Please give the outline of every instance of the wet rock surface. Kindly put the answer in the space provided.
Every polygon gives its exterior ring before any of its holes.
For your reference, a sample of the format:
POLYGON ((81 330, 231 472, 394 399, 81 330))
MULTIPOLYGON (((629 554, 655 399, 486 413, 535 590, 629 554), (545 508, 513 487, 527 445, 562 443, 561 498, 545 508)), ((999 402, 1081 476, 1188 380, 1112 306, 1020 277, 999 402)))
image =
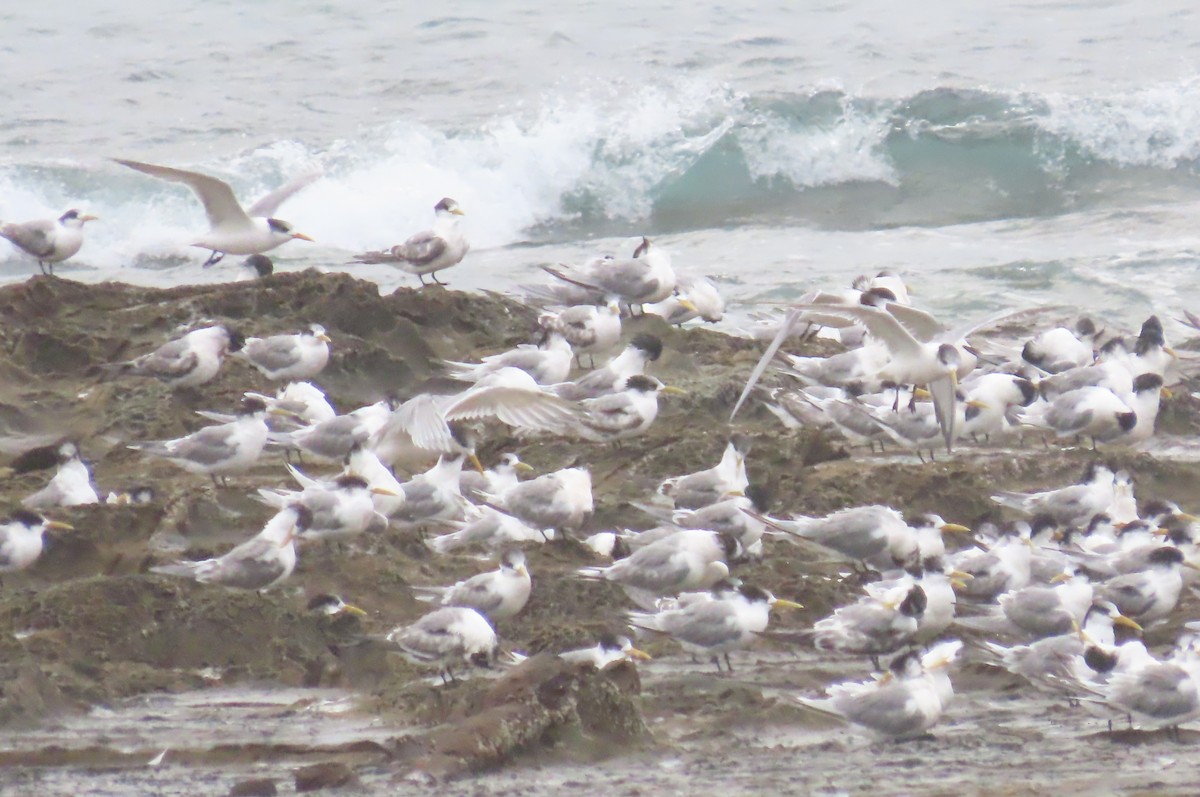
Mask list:
MULTIPOLYGON (((438 381, 439 359, 471 360, 528 341, 536 312, 506 298, 427 289, 379 296, 375 284, 307 271, 248 284, 153 290, 114 284, 84 285, 41 276, 0 290, 0 466, 19 450, 67 437, 78 440, 102 493, 144 484, 155 488, 156 501, 143 506, 89 506, 47 513, 77 529, 51 537, 41 560, 28 571, 0 576, 0 698, 0 791, 75 794, 84 776, 134 794, 228 793, 239 782, 266 779, 287 794, 298 766, 335 764, 349 772, 364 793, 392 793, 432 777, 446 794, 588 791, 801 790, 813 793, 877 793, 880 782, 909 793, 1035 793, 1044 788, 1083 795, 1095 789, 1186 793, 1200 773, 1175 742, 1154 736, 1107 736, 1100 721, 1031 693, 1021 682, 972 664, 958 674, 960 698, 932 741, 883 746, 793 707, 789 693, 819 694, 831 682, 865 677, 870 665, 767 640, 734 658, 734 675, 718 677, 709 663, 692 663, 668 640, 645 643, 660 658, 634 671, 627 665, 601 673, 535 654, 523 666, 447 685, 398 658, 346 644, 415 620, 429 608, 413 595, 412 586, 448 584, 493 566, 476 551, 436 556, 414 534, 396 531, 349 545, 307 544, 292 579, 261 596, 152 575, 153 563, 221 553, 259 530, 271 511, 251 498, 256 488, 287 485, 281 457, 272 453, 224 489, 127 449, 127 443, 178 436, 207 424, 194 410, 230 411, 246 389, 272 393, 276 387, 242 363, 228 361, 214 383, 178 392, 136 377, 104 380, 99 366, 149 351, 187 325, 222 321, 254 336, 285 332, 320 321, 334 340, 330 365, 317 380, 341 412, 393 393, 405 397, 438 381), (308 597, 334 592, 369 611, 367 618, 330 621, 304 612, 308 597), (1027 774, 1030 786, 1001 786, 990 773, 1015 766, 1027 774), (1115 756, 1123 763, 1111 779, 1090 762, 1115 756), (159 766, 145 765, 166 746, 173 750, 159 766), (220 730, 244 727, 247 739, 220 730)), ((784 433, 772 416, 752 403, 736 426, 756 440, 748 461, 752 479, 773 485, 777 510, 816 514, 875 501, 969 525, 994 512, 990 492, 1056 486, 1072 481, 1097 455, 1083 448, 963 449, 924 466, 908 455, 852 453, 819 433, 784 433)), ((489 427, 479 454, 486 464, 510 449, 541 472, 578 464, 591 468, 598 508, 586 531, 653 525, 632 503, 646 500, 661 479, 715 464, 730 431, 727 416, 762 345, 704 329, 674 329, 651 317, 628 322, 624 336, 651 331, 666 343, 654 375, 689 392, 666 399, 650 433, 615 446, 562 439, 519 439, 502 427, 489 427)), ((505 646, 533 653, 592 643, 601 631, 616 631, 628 600, 617 588, 573 578, 573 571, 599 560, 577 541, 565 540, 527 550, 535 589, 526 610, 497 628, 505 646)), ((765 559, 738 567, 739 577, 805 604, 806 610, 778 620, 780 629, 802 629, 856 592, 859 576, 815 551, 768 541, 765 559)), ((1098 455, 1137 474, 1139 498, 1172 497, 1189 509, 1198 474, 1195 463, 1114 449, 1098 455)), ((0 506, 12 507, 46 482, 49 472, 0 478, 0 506)), ((1167 406, 1159 425, 1176 434, 1195 430, 1194 405, 1184 389, 1167 406)))

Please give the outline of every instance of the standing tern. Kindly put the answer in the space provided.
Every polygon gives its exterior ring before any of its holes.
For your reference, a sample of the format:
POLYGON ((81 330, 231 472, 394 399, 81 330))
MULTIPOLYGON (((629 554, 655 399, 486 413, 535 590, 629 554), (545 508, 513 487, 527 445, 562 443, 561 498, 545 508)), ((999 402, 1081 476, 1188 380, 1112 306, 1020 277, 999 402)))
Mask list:
POLYGON ((1000 492, 991 497, 994 502, 1032 515, 1045 514, 1063 526, 1086 528, 1094 515, 1105 512, 1114 500, 1115 475, 1111 469, 1101 463, 1093 462, 1086 467, 1081 483, 1062 488, 1034 493, 1000 492))
POLYGON ((893 653, 913 642, 917 635, 921 619, 928 605, 928 599, 923 587, 916 583, 897 587, 884 600, 869 595, 852 604, 838 608, 832 615, 817 622, 812 628, 814 645, 818 650, 834 650, 844 653, 870 656, 875 660, 879 655, 893 653))
POLYGON ((552 267, 542 266, 543 270, 566 283, 594 290, 598 297, 617 296, 630 308, 660 302, 671 295, 676 286, 676 275, 671 265, 670 256, 662 249, 652 246, 650 240, 643 237, 630 259, 603 259, 592 261, 583 269, 578 272, 565 273, 552 267))
POLYGON ((582 468, 566 468, 517 484, 494 498, 498 506, 534 528, 541 529, 551 528, 563 531, 580 529, 593 512, 592 482, 590 472, 582 468))
POLYGON ((294 231, 290 223, 273 217, 275 210, 291 196, 320 177, 319 173, 308 174, 290 182, 272 192, 245 209, 239 204, 229 184, 219 179, 200 173, 125 159, 114 159, 116 163, 163 180, 185 184, 197 195, 204 207, 211 229, 191 245, 213 251, 203 266, 210 266, 220 261, 225 254, 246 255, 261 254, 291 240, 312 240, 308 235, 294 231))
POLYGON ((330 338, 321 324, 313 324, 299 333, 277 335, 264 338, 246 338, 245 344, 234 356, 249 363, 265 376, 274 381, 307 380, 319 374, 328 363, 330 338))
POLYGON ((538 324, 543 329, 561 334, 571 345, 577 362, 582 365, 580 358, 581 354, 588 354, 593 368, 595 353, 608 351, 619 342, 622 327, 619 305, 615 299, 603 305, 575 305, 558 312, 543 312, 538 319, 538 324))
POLYGON ((427 540, 428 546, 434 550, 443 553, 451 552, 470 545, 479 545, 492 549, 501 548, 511 544, 532 543, 542 543, 555 538, 555 529, 538 529, 511 515, 489 506, 483 506, 477 519, 466 522, 445 521, 444 525, 455 527, 455 531, 427 540))
POLYGON ((694 655, 709 656, 720 672, 720 656, 724 658, 729 673, 733 670, 728 653, 746 647, 768 628, 770 609, 775 608, 803 608, 800 604, 776 598, 769 592, 754 586, 744 585, 734 590, 729 590, 717 598, 689 603, 685 606, 656 613, 629 612, 630 623, 636 628, 665 634, 676 640, 686 651, 694 655))
MULTIPOLYGON (((514 617, 526 606, 531 593, 531 581, 524 554, 520 549, 512 549, 501 555, 500 566, 497 570, 477 575, 448 587, 431 590, 440 605, 473 608, 494 623, 514 617)), ((421 587, 417 591, 426 591, 421 587)))
POLYGON ((443 607, 431 612, 412 624, 394 629, 384 638, 390 650, 399 654, 413 664, 437 668, 444 682, 454 680, 453 667, 459 664, 488 667, 495 661, 498 644, 494 629, 485 617, 474 609, 465 607, 443 607))
POLYGON ((240 350, 247 340, 242 334, 223 325, 214 325, 191 331, 184 335, 132 360, 103 366, 104 372, 110 376, 128 375, 157 378, 172 388, 190 388, 205 384, 217 376, 224 357, 240 350))
POLYGON ((658 360, 662 353, 662 341, 654 335, 641 333, 634 337, 623 351, 603 366, 592 371, 572 382, 564 382, 550 387, 554 393, 566 399, 577 400, 593 398, 615 392, 624 385, 624 380, 629 376, 643 373, 648 363, 658 360))
POLYGON ((649 306, 645 309, 650 313, 662 316, 670 325, 681 325, 695 318, 700 318, 707 323, 718 323, 723 317, 725 306, 724 300, 711 281, 704 277, 680 274, 677 278, 675 291, 673 295, 662 301, 649 306))
POLYGON ((285 491, 260 488, 259 494, 265 502, 278 508, 299 504, 308 509, 313 516, 300 537, 307 540, 352 536, 364 533, 382 533, 388 528, 388 518, 375 509, 373 495, 395 496, 396 492, 380 487, 371 487, 365 478, 350 474, 343 474, 327 485, 313 482, 289 464, 288 469, 306 486, 302 492, 285 491))
POLYGON ((400 486, 404 500, 388 514, 391 518, 401 524, 407 526, 461 518, 468 503, 461 495, 460 475, 465 457, 461 454, 441 457, 433 467, 400 486))
POLYGON ((587 439, 595 441, 614 441, 641 435, 652 425, 657 416, 659 408, 659 394, 684 394, 683 390, 673 386, 666 386, 656 378, 644 375, 634 375, 626 378, 623 390, 616 393, 582 401, 581 405, 586 414, 579 422, 578 433, 587 439))
POLYGON ((306 529, 312 514, 303 506, 293 505, 280 510, 267 523, 260 533, 219 557, 190 562, 180 562, 151 568, 151 572, 167 575, 186 577, 201 583, 214 583, 233 588, 263 591, 275 586, 290 576, 296 563, 295 537, 306 529))
POLYGON ((906 653, 894 660, 889 669, 882 677, 863 683, 845 683, 828 688, 829 697, 823 700, 796 698, 805 707, 823 715, 832 716, 866 728, 882 737, 890 739, 908 739, 921 737, 936 725, 953 695, 953 687, 944 669, 955 660, 963 643, 953 640, 937 646, 922 656, 915 652, 906 653))
POLYGON ((154 457, 165 459, 192 473, 207 475, 217 484, 217 478, 246 471, 257 461, 267 441, 269 433, 264 419, 268 408, 260 400, 247 398, 243 400, 241 416, 236 420, 219 425, 206 427, 182 438, 166 441, 131 444, 127 447, 154 457))
POLYGON ((734 537, 706 530, 681 530, 673 533, 637 549, 633 554, 606 567, 590 567, 579 570, 579 575, 588 579, 614 582, 621 585, 635 602, 644 607, 654 607, 657 597, 708 588, 729 576, 728 563, 742 553, 734 537))
POLYGON ((454 199, 447 197, 440 200, 434 207, 435 219, 433 229, 414 234, 404 243, 385 251, 371 251, 355 256, 354 261, 367 264, 388 263, 408 273, 417 275, 423 286, 427 284, 424 277, 427 273, 436 284, 445 285, 436 278, 436 272, 449 268, 461 262, 470 247, 465 235, 459 230, 458 220, 465 213, 454 199))
POLYGON ((0 225, 0 237, 7 239, 22 252, 36 259, 43 274, 53 275, 54 264, 65 260, 76 254, 83 244, 83 224, 98 218, 71 208, 56 219, 41 219, 22 222, 12 222, 0 225))

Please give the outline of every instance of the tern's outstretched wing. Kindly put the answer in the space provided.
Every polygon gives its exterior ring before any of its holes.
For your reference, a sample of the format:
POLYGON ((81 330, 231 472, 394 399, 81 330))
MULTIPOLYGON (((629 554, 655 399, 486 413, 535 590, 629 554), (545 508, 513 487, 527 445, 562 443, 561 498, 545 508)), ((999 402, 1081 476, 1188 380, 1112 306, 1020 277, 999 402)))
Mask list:
POLYGON ((318 170, 298 177, 260 198, 246 209, 246 214, 251 217, 272 217, 280 206, 293 195, 317 180, 323 176, 323 172, 318 170))
POLYGON ((229 184, 214 177, 194 172, 169 167, 122 159, 114 159, 117 163, 160 179, 184 184, 191 188, 202 202, 210 224, 214 228, 221 227, 225 229, 252 226, 251 219, 239 204, 229 184))

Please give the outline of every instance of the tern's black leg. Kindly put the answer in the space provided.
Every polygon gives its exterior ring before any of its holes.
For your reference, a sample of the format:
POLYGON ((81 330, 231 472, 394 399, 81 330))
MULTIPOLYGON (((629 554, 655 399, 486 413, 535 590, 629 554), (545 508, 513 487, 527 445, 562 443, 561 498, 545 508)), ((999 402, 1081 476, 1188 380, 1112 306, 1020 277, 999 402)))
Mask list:
POLYGON ((720 660, 719 656, 715 655, 711 658, 711 662, 716 666, 718 674, 723 672, 721 667, 720 660))
POLYGON ((222 260, 225 253, 213 250, 207 260, 201 266, 206 268, 216 264, 222 260))
POLYGON ((730 674, 734 671, 729 657, 729 653, 727 651, 724 655, 725 663, 726 661, 727 670, 730 674))
POLYGON ((438 280, 436 276, 436 272, 432 272, 430 275, 434 283, 444 286, 448 285, 448 283, 445 283, 438 280))
POLYGON ((220 487, 216 474, 210 474, 210 479, 211 477, 215 489, 220 487))

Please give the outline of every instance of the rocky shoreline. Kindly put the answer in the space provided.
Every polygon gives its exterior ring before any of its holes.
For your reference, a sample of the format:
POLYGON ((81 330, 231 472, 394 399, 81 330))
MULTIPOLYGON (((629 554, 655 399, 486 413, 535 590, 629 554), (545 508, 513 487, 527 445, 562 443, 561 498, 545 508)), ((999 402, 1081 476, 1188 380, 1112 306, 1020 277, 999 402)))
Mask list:
MULTIPOLYGON (((155 488, 155 502, 136 506, 88 506, 48 513, 77 529, 55 536, 35 567, 0 579, 0 650, 0 728, 50 727, 68 717, 139 696, 251 685, 261 690, 330 687, 353 690, 357 707, 397 730, 389 742, 327 754, 389 781, 416 769, 439 777, 508 763, 519 750, 580 764, 615 757, 632 763, 652 749, 660 759, 723 746, 721 735, 781 724, 800 733, 833 733, 823 722, 791 707, 778 690, 800 688, 814 694, 840 676, 837 663, 800 657, 787 645, 768 641, 744 656, 748 673, 720 679, 702 667, 671 668, 686 658, 668 642, 651 642, 651 652, 666 657, 637 673, 629 666, 603 675, 564 671, 556 660, 537 657, 501 680, 479 679, 434 689, 420 671, 392 655, 346 655, 338 643, 364 629, 381 632, 416 619, 428 608, 414 598, 412 586, 449 583, 489 567, 475 555, 435 555, 417 538, 394 529, 362 546, 304 546, 295 575, 279 589, 259 596, 152 575, 148 566, 181 553, 190 558, 222 552, 258 530, 271 511, 251 498, 255 488, 285 484, 280 456, 272 454, 224 489, 128 450, 128 442, 177 436, 204 425, 195 409, 229 410, 247 389, 273 393, 275 388, 251 368, 230 362, 215 381, 199 389, 172 391, 150 380, 101 378, 100 366, 149 350, 181 327, 212 319, 255 335, 292 331, 309 322, 323 323, 334 342, 330 365, 317 380, 340 411, 438 384, 440 359, 470 360, 529 340, 537 312, 506 297, 431 289, 380 296, 374 283, 309 270, 248 283, 155 289, 38 277, 0 289, 0 466, 22 449, 65 437, 77 440, 102 492, 146 484, 155 488), (321 621, 304 612, 309 596, 334 592, 368 610, 361 627, 321 621)), ((987 497, 997 488, 1020 489, 1067 484, 1097 455, 1137 474, 1139 498, 1171 497, 1186 505, 1196 482, 1198 466, 1125 450, 964 448, 931 464, 919 464, 913 455, 853 453, 818 432, 786 433, 769 413, 752 403, 735 427, 755 440, 748 462, 752 481, 771 485, 777 511, 815 514, 877 501, 908 512, 935 511, 950 521, 972 526, 995 509, 987 497)), ((669 327, 655 316, 627 322, 624 336, 650 331, 664 340, 664 355, 650 371, 688 394, 664 399, 659 418, 648 433, 618 446, 554 438, 518 439, 503 427, 489 428, 478 451, 485 464, 513 450, 540 473, 581 464, 592 471, 597 509, 586 531, 653 525, 632 503, 645 500, 661 479, 714 464, 732 430, 726 418, 763 346, 709 329, 669 327)), ((564 540, 528 550, 534 595, 523 613, 497 627, 504 645, 532 653, 591 642, 600 631, 617 630, 626 599, 617 588, 576 579, 572 571, 598 560, 577 541, 564 540)), ((856 577, 843 566, 812 563, 812 552, 770 541, 765 559, 738 569, 739 577, 806 604, 806 611, 779 620, 781 629, 806 627, 856 591, 856 577)), ((1159 425, 1177 433, 1195 429, 1195 404, 1182 390, 1165 407, 1159 425)), ((45 472, 0 479, 0 506, 14 507, 49 478, 45 472)), ((0 763, 23 770, 84 765, 0 747, 0 763)), ((234 760, 259 765, 307 757, 246 750, 234 760)), ((1010 680, 992 679, 981 690, 1003 690, 1010 680)), ((982 679, 968 666, 968 683, 982 679)))

